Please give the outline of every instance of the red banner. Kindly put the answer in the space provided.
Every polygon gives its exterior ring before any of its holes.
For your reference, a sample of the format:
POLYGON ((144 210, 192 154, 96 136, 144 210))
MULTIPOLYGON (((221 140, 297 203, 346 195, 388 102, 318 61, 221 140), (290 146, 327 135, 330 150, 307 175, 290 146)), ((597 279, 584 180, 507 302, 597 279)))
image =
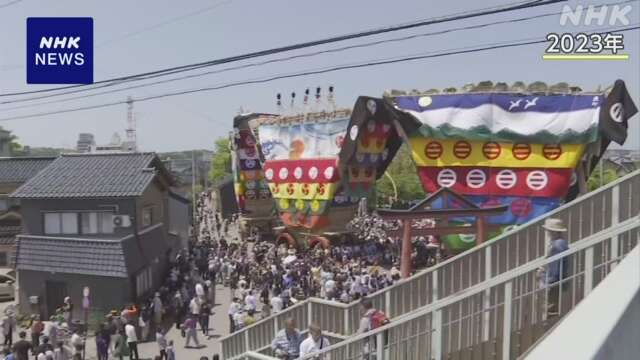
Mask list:
POLYGON ((433 192, 443 187, 448 187, 458 193, 466 195, 528 196, 560 198, 565 196, 569 188, 573 169, 514 168, 476 167, 418 167, 419 175, 426 191, 433 192))
POLYGON ((338 181, 340 178, 338 169, 336 165, 337 159, 309 159, 307 160, 269 160, 264 163, 264 171, 265 177, 269 183, 274 183, 278 184, 287 183, 329 183, 338 181))

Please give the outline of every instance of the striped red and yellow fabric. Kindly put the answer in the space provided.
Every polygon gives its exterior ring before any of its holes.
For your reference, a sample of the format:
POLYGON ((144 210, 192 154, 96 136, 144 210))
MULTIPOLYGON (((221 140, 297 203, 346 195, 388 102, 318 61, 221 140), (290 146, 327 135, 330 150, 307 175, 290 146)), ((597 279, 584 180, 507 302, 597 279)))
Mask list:
POLYGON ((585 145, 581 144, 544 144, 484 142, 461 140, 446 140, 411 137, 410 142, 412 154, 417 166, 481 166, 527 168, 575 168, 584 151, 585 145))

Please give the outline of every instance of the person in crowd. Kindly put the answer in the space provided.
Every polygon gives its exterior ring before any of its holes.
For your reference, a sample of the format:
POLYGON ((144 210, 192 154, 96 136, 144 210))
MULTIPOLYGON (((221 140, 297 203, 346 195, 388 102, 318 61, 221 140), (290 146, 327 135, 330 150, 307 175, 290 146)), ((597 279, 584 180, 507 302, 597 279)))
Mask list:
POLYGON ((127 346, 127 341, 126 334, 124 329, 119 329, 113 341, 114 343, 114 348, 112 353, 113 357, 119 360, 122 360, 125 356, 129 356, 129 349, 127 346))
MULTIPOLYGON (((560 299, 560 289, 563 285, 565 289, 569 287, 561 282, 568 276, 569 266, 569 257, 562 257, 564 258, 549 263, 546 270, 546 283, 548 291, 548 304, 547 309, 549 316, 558 315, 561 309, 559 309, 560 299)), ((569 249, 568 243, 565 236, 567 229, 561 219, 548 218, 542 227, 547 231, 550 241, 549 247, 547 253, 548 258, 561 253, 569 249)))
POLYGON ((215 290, 216 285, 215 281, 211 280, 207 280, 207 289, 208 287, 207 294, 207 299, 209 303, 212 307, 215 306, 216 292, 216 288, 215 290))
POLYGON ((191 300, 189 304, 189 312, 191 317, 195 319, 200 319, 202 301, 200 297, 196 296, 194 296, 191 300))
POLYGON ((154 322, 154 327, 158 328, 162 326, 162 318, 165 310, 162 301, 160 292, 156 292, 153 299, 152 306, 154 322))
POLYGON ((70 342, 70 344, 73 350, 73 356, 80 354, 80 356, 84 347, 84 339, 80 335, 78 330, 74 330, 71 337, 70 342))
POLYGON ((184 325, 185 337, 185 348, 190 348, 191 339, 195 344, 198 349, 200 345, 198 338, 196 328, 197 320, 197 316, 189 316, 185 321, 184 325))
POLYGON ((271 314, 271 307, 270 303, 263 303, 261 307, 261 311, 260 316, 261 319, 264 319, 270 316, 271 314))
POLYGON ((232 333, 236 331, 235 324, 235 314, 241 309, 240 300, 236 297, 234 297, 230 305, 229 304, 228 314, 230 326, 230 333, 232 333))
POLYGON ((136 330, 134 326, 130 323, 127 323, 124 328, 125 332, 127 346, 130 352, 131 360, 139 360, 138 346, 138 340, 136 330))
POLYGON ((276 293, 270 300, 272 314, 276 314, 283 310, 284 303, 280 295, 280 293, 276 293))
POLYGON ((57 342, 58 331, 59 331, 57 322, 55 321, 51 321, 45 324, 45 328, 42 336, 48 338, 48 343, 53 346, 58 343, 57 342))
MULTIPOLYGON (((327 347, 331 345, 328 339, 322 335, 321 327, 315 323, 311 323, 309 326, 309 334, 307 338, 300 343, 300 357, 313 354, 318 352, 327 347)), ((323 355, 325 356, 313 358, 319 360, 330 360, 329 355, 323 355)))
POLYGON ((242 321, 244 327, 248 327, 256 322, 255 311, 250 307, 245 307, 246 313, 242 321))
POLYGON ((245 306, 247 310, 251 310, 255 312, 257 309, 257 299, 254 294, 254 290, 249 290, 245 298, 245 306))
POLYGON ((19 334, 19 340, 13 344, 12 350, 15 355, 16 360, 29 360, 29 352, 33 350, 32 343, 26 340, 27 335, 25 331, 21 331, 19 334))
POLYGON ((157 327, 156 336, 156 342, 158 346, 159 356, 161 360, 166 360, 167 358, 167 340, 164 334, 162 327, 157 327))
POLYGON ((176 359, 173 340, 169 340, 168 345, 166 349, 166 360, 176 360, 176 359))
POLYGON ((64 300, 62 308, 63 312, 64 321, 68 324, 68 327, 70 325, 72 321, 72 317, 74 306, 72 301, 70 297, 66 296, 64 300))
POLYGON ((34 353, 37 354, 45 354, 49 351, 53 351, 53 347, 50 343, 48 337, 44 336, 41 338, 41 342, 37 348, 35 348, 34 353))
POLYGON ((73 355, 73 351, 66 347, 63 341, 58 341, 55 348, 53 352, 53 359, 56 360, 69 360, 71 359, 73 355))
POLYGON ((11 350, 12 349, 8 346, 4 346, 4 347, 0 353, 2 355, 0 358, 2 358, 4 360, 15 360, 15 357, 11 350))
POLYGON ((271 344, 271 347, 277 358, 284 360, 292 360, 299 357, 300 349, 300 344, 302 341, 302 337, 299 331, 295 326, 295 320, 292 318, 287 318, 284 323, 285 328, 280 330, 276 335, 271 344))
POLYGON ((138 327, 140 330, 141 337, 140 342, 146 342, 149 338, 151 323, 151 310, 145 305, 143 305, 140 310, 140 315, 137 319, 138 323, 138 327))
POLYGON ((44 323, 40 320, 40 316, 38 315, 32 315, 31 320, 30 328, 31 332, 31 339, 34 349, 38 348, 40 344, 40 338, 44 330, 44 323))
POLYGON ((17 320, 12 312, 6 312, 2 320, 2 330, 4 338, 4 345, 11 348, 13 341, 13 334, 16 329, 17 320))
POLYGON ((209 334, 209 322, 211 314, 211 306, 207 301, 203 301, 201 306, 200 308, 200 312, 199 317, 201 329, 204 336, 208 336, 209 334))
POLYGON ((108 356, 109 344, 101 332, 102 331, 96 331, 95 334, 95 339, 97 356, 98 360, 108 360, 108 356))

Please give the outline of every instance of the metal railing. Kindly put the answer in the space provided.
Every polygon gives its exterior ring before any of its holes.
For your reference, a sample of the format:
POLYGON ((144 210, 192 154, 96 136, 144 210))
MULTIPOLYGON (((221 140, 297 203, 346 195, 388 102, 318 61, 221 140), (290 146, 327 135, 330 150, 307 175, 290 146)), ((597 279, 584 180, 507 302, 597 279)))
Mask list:
MULTIPOLYGON (((342 335, 337 334, 326 331, 323 331, 322 334, 328 341, 331 344, 335 344, 343 341, 347 339, 347 337, 342 335)), ((259 349, 255 349, 244 354, 244 356, 251 353, 255 354, 259 354, 262 356, 272 357, 271 356, 275 357, 274 351, 272 349, 270 344, 264 347, 259 349)), ((299 333, 301 333, 303 338, 306 338, 308 334, 308 330, 303 330, 299 333)))
MULTIPOLYGON (((384 311, 392 319, 427 305, 535 260, 545 256, 546 248, 545 233, 541 226, 547 217, 562 218, 567 228, 567 242, 572 243, 616 224, 640 213, 640 171, 636 171, 605 186, 581 197, 487 242, 434 266, 421 271, 411 277, 370 295, 375 307, 384 311)), ((311 319, 322 327, 339 334, 350 335, 356 331, 360 316, 359 302, 345 304, 312 298, 222 339, 223 356, 228 359, 251 350, 258 349, 268 345, 284 320, 289 317, 295 318, 299 328, 307 328, 311 319), (344 321, 343 326, 339 319, 344 321)), ((613 242, 610 247, 602 249, 604 256, 612 259, 619 251, 618 242, 613 242)))
POLYGON ((476 358, 505 360, 514 359, 526 352, 546 331, 571 310, 599 284, 622 258, 640 243, 640 216, 636 216, 588 237, 572 246, 569 250, 548 258, 541 258, 469 288, 459 294, 446 297, 409 314, 395 319, 389 324, 364 334, 359 334, 343 342, 330 346, 318 353, 301 359, 325 359, 356 360, 362 359, 399 360, 476 358), (540 268, 547 268, 551 263, 558 262, 562 264, 562 259, 567 259, 567 268, 561 280, 551 284, 540 280, 540 268), (604 250, 615 244, 619 251, 615 257, 607 257, 604 250))
POLYGON ((594 291, 569 314, 565 317, 561 323, 549 332, 522 357, 528 360, 551 359, 637 359, 640 352, 640 344, 638 337, 640 330, 640 247, 636 246, 615 268, 594 291))

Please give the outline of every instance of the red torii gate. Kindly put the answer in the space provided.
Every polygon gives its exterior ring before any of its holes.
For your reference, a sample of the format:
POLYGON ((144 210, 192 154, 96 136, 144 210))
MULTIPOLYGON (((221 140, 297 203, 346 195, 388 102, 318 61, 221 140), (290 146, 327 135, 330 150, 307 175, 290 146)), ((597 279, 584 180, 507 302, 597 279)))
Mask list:
POLYGON ((481 208, 448 188, 443 187, 414 206, 406 210, 376 209, 379 216, 386 221, 401 221, 402 225, 399 229, 387 231, 388 236, 402 237, 401 258, 400 270, 402 278, 410 277, 411 270, 412 236, 464 234, 476 234, 476 244, 480 244, 486 240, 487 229, 488 225, 485 220, 486 216, 498 215, 508 209, 507 205, 496 206, 481 208), (475 226, 449 226, 449 219, 457 217, 475 217, 475 226), (437 222, 435 227, 418 229, 412 226, 413 220, 420 220, 426 218, 433 219, 437 222), (431 209, 431 204, 441 197, 443 204, 443 209, 431 209), (457 208, 448 208, 450 197, 463 207, 457 208))

